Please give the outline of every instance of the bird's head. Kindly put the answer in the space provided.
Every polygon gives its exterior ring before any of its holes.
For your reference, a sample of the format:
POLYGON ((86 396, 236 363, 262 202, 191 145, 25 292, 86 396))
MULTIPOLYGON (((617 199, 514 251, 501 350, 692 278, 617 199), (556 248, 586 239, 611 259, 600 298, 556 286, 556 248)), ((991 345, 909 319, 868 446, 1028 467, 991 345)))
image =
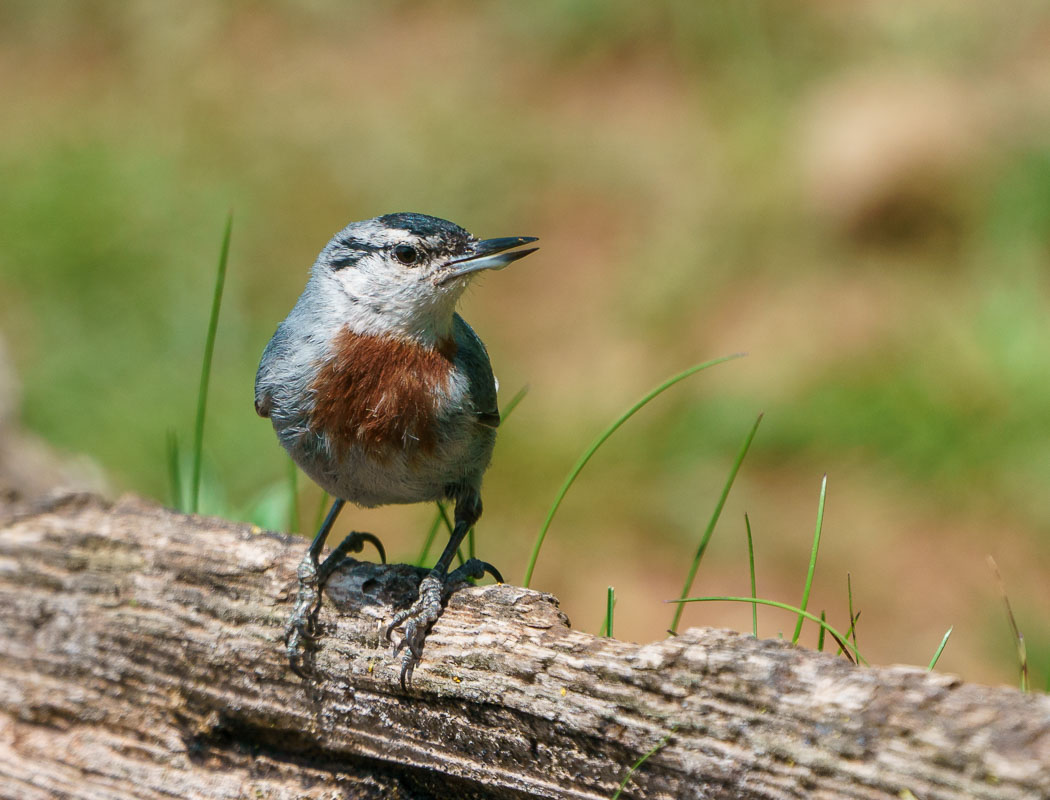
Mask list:
POLYGON ((348 323, 360 333, 389 333, 432 341, 448 335, 456 303, 473 276, 480 272, 501 269, 538 249, 514 249, 534 241, 536 237, 511 237, 479 240, 461 227, 443 219, 416 213, 395 213, 349 224, 330 241, 316 260, 310 285, 323 301, 342 310, 348 323))

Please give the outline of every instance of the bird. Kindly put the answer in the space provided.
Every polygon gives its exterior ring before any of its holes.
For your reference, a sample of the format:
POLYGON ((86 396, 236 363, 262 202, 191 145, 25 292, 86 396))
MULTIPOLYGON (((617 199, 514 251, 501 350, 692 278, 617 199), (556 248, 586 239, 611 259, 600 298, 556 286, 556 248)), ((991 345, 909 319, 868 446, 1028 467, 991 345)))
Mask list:
POLYGON ((456 585, 490 574, 502 584, 502 576, 491 564, 472 558, 450 572, 458 546, 482 513, 481 482, 491 458, 500 421, 496 382, 484 342, 456 311, 457 302, 477 274, 501 269, 539 249, 521 247, 538 240, 528 236, 479 239, 457 224, 427 214, 400 212, 348 224, 327 243, 316 259, 303 292, 264 349, 255 380, 255 411, 271 422, 278 439, 297 466, 334 499, 329 512, 298 567, 297 599, 285 631, 285 650, 291 669, 304 678, 310 674, 309 657, 317 639, 316 624, 324 584, 347 554, 373 543, 385 563, 385 552, 378 538, 369 533, 352 532, 322 563, 319 557, 338 515, 347 503, 362 507, 449 500, 455 503, 453 531, 436 565, 422 578, 415 603, 397 613, 385 630, 388 642, 399 627, 403 634, 393 653, 401 656, 400 684, 404 690, 421 658, 424 640, 456 585))

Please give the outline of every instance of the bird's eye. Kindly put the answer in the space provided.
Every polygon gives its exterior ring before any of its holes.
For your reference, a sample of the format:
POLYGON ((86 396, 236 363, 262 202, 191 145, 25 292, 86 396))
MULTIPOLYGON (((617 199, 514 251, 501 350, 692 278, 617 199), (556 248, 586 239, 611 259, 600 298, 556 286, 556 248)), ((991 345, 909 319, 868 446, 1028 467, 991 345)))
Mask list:
POLYGON ((393 255, 402 265, 414 265, 419 259, 419 254, 415 247, 403 244, 396 246, 393 250, 393 255))

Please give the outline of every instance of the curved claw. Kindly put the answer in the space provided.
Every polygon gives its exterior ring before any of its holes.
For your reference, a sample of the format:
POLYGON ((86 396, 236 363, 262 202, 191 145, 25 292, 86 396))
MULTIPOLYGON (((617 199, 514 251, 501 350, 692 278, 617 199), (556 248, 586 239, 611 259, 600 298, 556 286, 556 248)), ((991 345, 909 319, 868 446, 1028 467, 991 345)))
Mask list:
POLYGON ((386 552, 381 542, 374 534, 363 532, 350 532, 325 559, 325 563, 338 564, 348 552, 362 552, 365 542, 372 543, 378 552, 382 563, 386 565, 386 552))
POLYGON ((400 675, 400 684, 403 692, 407 692, 407 685, 411 683, 411 680, 414 669, 415 662, 413 659, 405 658, 402 661, 402 667, 400 675))
POLYGON ((384 565, 386 561, 385 550, 377 537, 370 533, 352 532, 345 537, 340 543, 325 559, 318 569, 317 576, 318 583, 323 585, 346 559, 348 552, 360 552, 363 548, 365 542, 371 542, 376 548, 384 565))
POLYGON ((370 533, 356 533, 352 536, 358 537, 361 544, 354 549, 354 552, 360 552, 363 548, 363 542, 366 541, 370 542, 374 545, 378 552, 382 563, 387 564, 385 550, 381 542, 377 537, 370 533))
MULTIPOLYGON (((385 630, 385 639, 390 643, 392 634, 396 628, 413 614, 414 606, 397 613, 385 630)), ((403 647, 403 642, 395 651, 395 655, 399 650, 402 645, 403 647)))
POLYGON ((481 579, 486 573, 491 575, 499 584, 506 583, 498 569, 490 563, 482 561, 473 558, 468 560, 457 569, 450 573, 447 579, 448 584, 453 584, 459 581, 465 581, 469 579, 481 579))
POLYGON ((410 685, 415 666, 421 661, 422 653, 422 644, 429 630, 429 625, 420 626, 414 618, 406 628, 405 636, 394 649, 394 656, 404 651, 401 659, 400 684, 403 691, 407 691, 408 685, 410 685))
POLYGON ((311 644, 315 642, 320 638, 318 634, 314 632, 314 626, 311 620, 307 620, 305 624, 299 625, 295 628, 296 639, 311 644))
POLYGON ((498 584, 505 584, 506 582, 497 568, 488 562, 482 562, 484 569, 484 571, 490 574, 498 584))

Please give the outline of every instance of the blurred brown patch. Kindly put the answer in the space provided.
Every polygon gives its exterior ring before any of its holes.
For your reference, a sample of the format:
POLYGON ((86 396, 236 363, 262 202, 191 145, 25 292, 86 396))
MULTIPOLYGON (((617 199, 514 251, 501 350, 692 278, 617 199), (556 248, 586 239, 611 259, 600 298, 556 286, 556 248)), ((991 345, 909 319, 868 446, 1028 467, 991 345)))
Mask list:
POLYGON ((816 91, 802 117, 799 160, 810 205, 829 224, 862 242, 910 245, 935 242, 954 243, 965 220, 966 199, 963 195, 964 180, 989 147, 989 118, 972 87, 940 76, 879 67, 833 78, 816 91))

